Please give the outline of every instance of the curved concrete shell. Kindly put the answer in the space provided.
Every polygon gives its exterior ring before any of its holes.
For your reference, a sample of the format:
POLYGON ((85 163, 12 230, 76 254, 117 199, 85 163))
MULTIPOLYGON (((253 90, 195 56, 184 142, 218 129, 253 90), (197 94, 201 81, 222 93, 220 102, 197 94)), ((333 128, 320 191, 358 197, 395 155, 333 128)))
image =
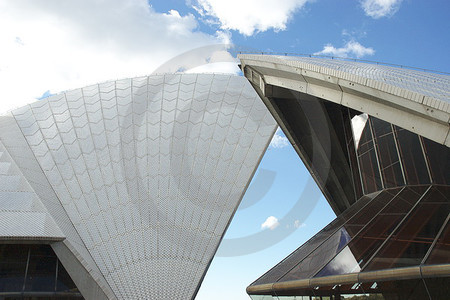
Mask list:
MULTIPOLYGON (((225 75, 178 75, 158 75, 108 82, 62 93, 13 111, 11 115, 0 117, 0 140, 38 199, 43 205, 40 209, 54 220, 54 232, 47 232, 51 245, 84 297, 88 299, 114 298, 123 299, 193 299, 230 221, 276 128, 276 123, 245 78, 225 75), (53 244, 55 237, 64 240, 53 244)), ((0 214, 9 208, 5 205, 14 199, 0 198, 0 214)), ((30 233, 27 241, 32 242, 37 238, 30 233)))
POLYGON ((241 55, 242 70, 281 127, 322 191, 337 216, 331 223, 250 285, 246 290, 252 299, 363 299, 447 299, 450 291, 450 261, 449 250, 450 226, 450 165, 449 132, 450 106, 450 76, 358 62, 318 58, 256 55, 241 55))
POLYGON ((246 77, 259 88, 263 96, 271 97, 277 90, 272 87, 281 87, 324 99, 372 115, 432 140, 450 147, 449 123, 450 119, 450 76, 446 75, 403 68, 349 61, 303 57, 241 54, 239 57, 246 77))

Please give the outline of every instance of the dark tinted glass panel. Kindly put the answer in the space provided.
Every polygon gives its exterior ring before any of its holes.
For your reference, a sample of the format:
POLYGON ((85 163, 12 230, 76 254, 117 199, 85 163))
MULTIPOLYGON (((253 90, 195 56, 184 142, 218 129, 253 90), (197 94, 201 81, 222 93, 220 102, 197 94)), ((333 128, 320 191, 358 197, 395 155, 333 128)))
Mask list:
MULTIPOLYGON (((358 205, 360 201, 356 202, 355 207, 360 208, 359 210, 349 209, 353 212, 344 217, 349 219, 344 226, 321 245, 302 261, 299 263, 285 276, 280 280, 282 281, 307 278, 317 273, 323 266, 327 262, 333 258, 340 250, 344 248, 349 240, 358 232, 363 228, 366 223, 370 220, 385 206, 400 189, 391 189, 378 194, 371 202, 364 206, 358 205)), ((347 211, 343 213, 345 215, 347 211)))
POLYGON ((445 228, 443 232, 442 232, 430 254, 426 262, 426 264, 450 264, 450 228, 449 223, 447 223, 445 228))
POLYGON ((351 115, 348 109, 344 109, 343 114, 345 134, 347 143, 347 149, 348 153, 351 172, 355 190, 356 199, 359 199, 363 194, 361 183, 361 179, 359 174, 359 170, 357 160, 356 150, 351 126, 351 115))
POLYGON ((374 201, 372 200, 377 199, 379 202, 378 198, 380 197, 384 197, 382 192, 377 192, 379 193, 375 193, 361 197, 355 204, 338 216, 339 219, 341 219, 346 222, 354 218, 356 213, 357 213, 369 205, 373 205, 374 201))
POLYGON ((78 291, 76 286, 65 269, 59 261, 58 262, 58 266, 57 285, 57 291, 64 292, 74 291, 78 291))
POLYGON ((379 214, 356 236, 349 243, 342 251, 315 276, 316 277, 349 273, 360 271, 361 267, 365 265, 368 260, 389 236, 404 217, 407 212, 412 208, 415 203, 419 199, 419 195, 408 189, 404 189, 401 193, 396 196, 385 208, 381 210, 379 214))
POLYGON ((435 183, 442 184, 450 185, 450 152, 449 148, 443 145, 437 143, 423 137, 422 139, 427 156, 427 159, 429 164, 433 182, 435 183))
POLYGON ((281 281, 285 281, 309 278, 322 268, 323 264, 333 258, 347 243, 351 238, 347 231, 343 228, 342 228, 334 234, 327 240, 317 249, 313 252, 300 263, 296 266, 288 273, 279 280, 281 281))
POLYGON ((385 187, 394 187, 404 185, 402 170, 400 165, 394 138, 393 134, 388 134, 381 137, 377 137, 377 145, 378 155, 380 162, 381 169, 385 187))
POLYGON ((380 215, 393 214, 399 214, 404 215, 409 212, 412 208, 414 204, 416 204, 426 190, 422 187, 405 187, 389 204, 380 211, 380 215))
POLYGON ((358 150, 358 154, 364 153, 365 152, 372 148, 373 148, 373 141, 372 134, 370 128, 369 123, 366 123, 364 128, 361 134, 357 149, 358 150))
POLYGON ((359 166, 365 194, 371 193, 378 190, 382 188, 379 165, 376 150, 374 144, 374 140, 372 134, 372 128, 371 124, 370 119, 366 124, 361 135, 361 136, 357 152, 358 154, 359 166))
POLYGON ((10 291, 13 292, 22 291, 24 283, 25 273, 27 263, 28 253, 28 247, 24 247, 21 245, 0 245, 0 292, 6 292, 10 291))
POLYGON ((371 193, 380 190, 382 187, 380 175, 375 150, 372 146, 369 150, 363 153, 359 156, 360 171, 363 182, 364 190, 365 194, 371 193))
POLYGON ((81 295, 73 282, 49 245, 34 245, 22 244, 18 245, 10 244, 0 245, 0 293, 6 294, 16 292, 25 293, 25 297, 20 296, 17 298, 7 296, 6 299, 48 299, 52 298, 67 299, 82 299, 81 295), (65 292, 61 295, 57 292, 65 292))
POLYGON ((374 217, 378 214, 383 207, 391 201, 394 196, 398 193, 399 189, 394 189, 390 190, 386 190, 381 193, 368 205, 363 208, 359 211, 348 221, 346 225, 365 225, 374 217))
POLYGON ((55 291, 56 269, 57 259, 50 247, 46 247, 32 246, 31 251, 27 274, 25 287, 25 291, 55 291))
POLYGON ((429 299, 429 297, 422 279, 415 279, 413 280, 405 280, 391 281, 377 282, 377 289, 379 293, 382 293, 385 299, 394 300, 420 300, 429 299))
MULTIPOLYGON (((276 282, 278 280, 301 261, 335 232, 360 209, 369 203, 373 198, 368 196, 364 196, 353 205, 334 220, 318 233, 282 261, 254 282, 253 285, 276 282)), ((373 194, 374 197, 379 194, 373 194)))
POLYGON ((370 118, 371 126, 372 124, 372 129, 374 134, 376 138, 392 133, 392 128, 390 123, 383 121, 377 118, 371 116, 370 118))
POLYGON ((450 203, 450 187, 442 186, 434 186, 424 198, 422 201, 427 202, 441 202, 450 203))
POLYGON ((341 112, 342 108, 338 105, 325 100, 282 88, 274 88, 274 93, 284 94, 283 98, 272 97, 269 99, 277 112, 283 119, 283 123, 297 147, 297 151, 319 185, 330 203, 334 211, 338 214, 347 209, 355 200, 353 185, 348 183, 352 181, 345 143, 341 112), (329 176, 331 171, 334 175, 329 176), (333 166, 332 171, 329 165, 333 166))
POLYGON ((448 299, 450 294, 450 277, 438 277, 434 278, 425 278, 424 280, 428 290, 432 299, 448 299))
POLYGON ((430 183, 430 180, 422 148, 420 143, 419 136, 406 130, 402 129, 398 127, 395 127, 401 159, 407 182, 407 184, 415 185, 416 184, 426 184, 430 183))
POLYGON ((356 151, 354 147, 354 145, 353 138, 349 143, 348 148, 349 153, 351 161, 350 160, 351 166, 350 164, 354 184, 355 188, 355 193, 358 198, 362 196, 363 194, 361 178, 360 174, 357 160, 356 151))
POLYGON ((359 272, 361 268, 374 253, 376 250, 390 234, 402 217, 398 215, 384 215, 382 216, 377 216, 374 221, 377 222, 367 228, 351 241, 347 247, 342 251, 315 276, 316 277, 349 273, 355 272, 359 272))
POLYGON ((321 277, 325 276, 342 274, 358 272, 361 270, 360 266, 361 262, 357 260, 357 258, 349 246, 346 246, 342 251, 325 266, 321 271, 317 273, 314 277, 321 277))
POLYGON ((443 202, 426 202, 432 193, 428 193, 425 197, 425 201, 421 201, 407 218, 400 226, 387 242, 380 250, 365 269, 365 271, 382 269, 386 268, 403 267, 419 265, 430 247, 437 234, 441 228, 450 211, 450 204, 443 202))

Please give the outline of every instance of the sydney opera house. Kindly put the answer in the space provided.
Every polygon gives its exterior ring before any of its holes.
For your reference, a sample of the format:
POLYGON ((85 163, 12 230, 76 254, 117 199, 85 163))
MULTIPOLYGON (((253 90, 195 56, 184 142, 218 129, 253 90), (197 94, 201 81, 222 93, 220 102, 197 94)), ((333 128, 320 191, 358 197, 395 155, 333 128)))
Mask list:
POLYGON ((351 61, 320 58, 241 54, 240 59, 243 76, 203 74, 167 74, 112 81, 57 94, 0 116, 0 299, 194 299, 225 232, 277 128, 281 127, 336 214, 336 219, 248 287, 247 292, 253 300, 336 299, 445 299, 450 293, 450 155, 450 76, 440 74, 351 61))
POLYGON ((338 60, 296 57, 253 55, 240 55, 242 70, 287 136, 338 217, 332 222, 248 287, 247 291, 253 300, 280 299, 288 300, 311 299, 448 299, 450 292, 450 158, 449 154, 450 76, 385 66, 338 60))

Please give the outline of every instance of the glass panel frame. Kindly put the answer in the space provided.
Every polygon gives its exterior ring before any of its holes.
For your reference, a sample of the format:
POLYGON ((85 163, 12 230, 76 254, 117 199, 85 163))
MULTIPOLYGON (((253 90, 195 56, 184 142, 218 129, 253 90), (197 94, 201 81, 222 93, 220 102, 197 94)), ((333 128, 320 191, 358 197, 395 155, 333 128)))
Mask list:
POLYGON ((434 240, 441 229, 450 212, 450 203, 442 202, 430 202, 429 200, 433 195, 431 186, 420 200, 406 216, 387 240, 383 244, 363 269, 365 271, 373 271, 383 269, 420 265, 432 245, 434 240))
POLYGON ((394 130, 395 136, 399 149, 402 166, 405 174, 406 184, 411 185, 430 184, 431 180, 428 172, 428 168, 422 146, 418 135, 399 127, 394 126, 394 130))
POLYGON ((412 208, 415 203, 419 200, 421 195, 416 193, 409 188, 405 188, 390 197, 389 201, 382 201, 386 204, 380 209, 378 214, 372 218, 367 220, 363 229, 357 234, 351 240, 344 249, 340 252, 321 269, 314 277, 320 277, 332 275, 336 275, 359 272, 372 256, 375 252, 392 233, 397 225, 412 208))

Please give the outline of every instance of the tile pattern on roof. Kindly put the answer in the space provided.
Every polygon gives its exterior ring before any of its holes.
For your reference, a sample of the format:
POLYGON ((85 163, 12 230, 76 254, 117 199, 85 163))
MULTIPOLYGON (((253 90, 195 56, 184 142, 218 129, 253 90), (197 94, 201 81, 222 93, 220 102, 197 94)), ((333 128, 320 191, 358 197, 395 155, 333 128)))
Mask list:
POLYGON ((1 140, 0 141, 0 231, 1 239, 13 239, 56 241, 60 241, 66 237, 61 231, 43 205, 40 200, 9 155, 1 140))
POLYGON ((13 114, 40 166, 98 268, 118 298, 125 299, 189 299, 194 295, 252 175, 276 128, 276 123, 245 78, 225 75, 159 75, 109 82, 63 93, 14 111, 13 114))
POLYGON ((354 82, 415 101, 446 112, 450 112, 450 76, 446 75, 403 68, 392 67, 384 65, 364 63, 337 59, 330 59, 310 57, 269 55, 263 55, 243 54, 239 55, 240 59, 248 59, 273 63, 277 63, 312 71, 319 73, 333 76, 354 82))

